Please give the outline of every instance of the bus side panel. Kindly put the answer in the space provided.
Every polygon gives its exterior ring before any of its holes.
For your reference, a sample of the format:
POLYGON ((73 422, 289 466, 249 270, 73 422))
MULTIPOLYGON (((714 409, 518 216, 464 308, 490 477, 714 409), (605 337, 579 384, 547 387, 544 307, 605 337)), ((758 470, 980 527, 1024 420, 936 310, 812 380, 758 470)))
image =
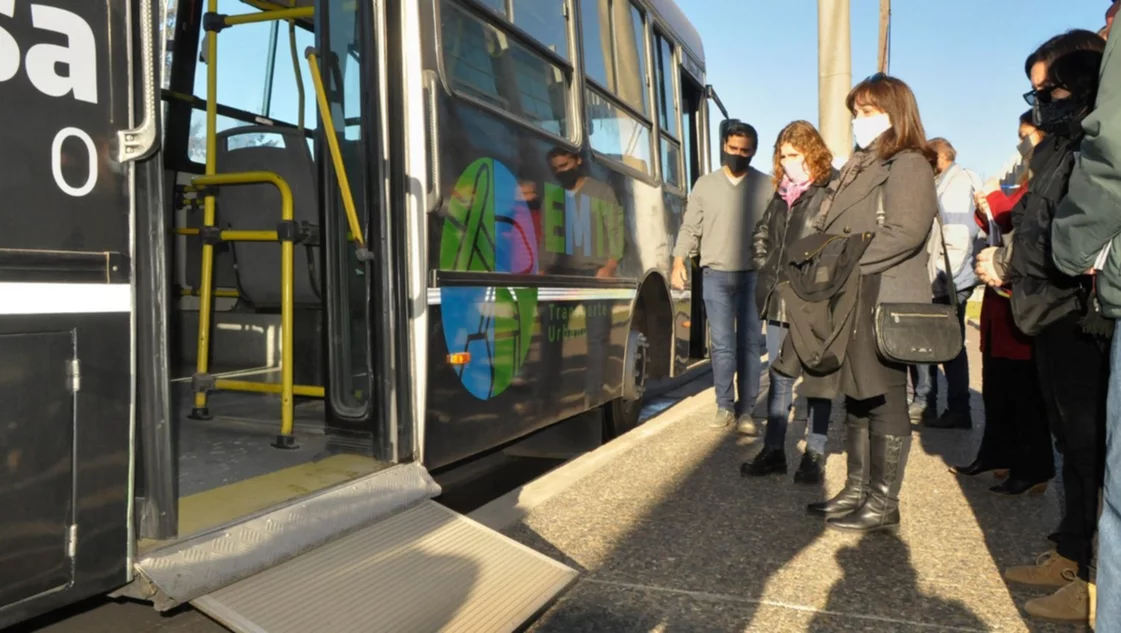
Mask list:
MULTIPOLYGON (((2 404, 16 426, 12 433, 0 421, 0 490, 19 499, 26 520, 43 520, 34 538, 0 521, 0 584, 23 583, 22 588, 2 594, 8 604, 0 602, 0 627, 117 587, 128 580, 130 475, 131 377, 129 191, 126 169, 116 160, 116 133, 129 127, 128 3, 80 0, 29 0, 0 4, 0 43, 4 51, 0 73, 0 164, 0 334, 18 361, 3 353, 2 404), (44 567, 10 557, 28 545, 31 537, 41 544, 44 567), (65 582, 55 566, 64 555, 65 582)), ((0 514, 9 506, 0 499, 0 514)))
POLYGON ((430 295, 429 386, 425 456, 431 469, 491 449, 621 396, 624 354, 638 282, 650 269, 668 276, 674 219, 667 218, 659 189, 583 157, 585 179, 577 196, 560 185, 551 167, 550 152, 565 148, 496 115, 441 93, 438 149, 443 195, 442 206, 428 217, 430 268, 436 271, 437 290, 430 295), (450 364, 449 354, 469 354, 450 364))
POLYGON ((0 507, 7 508, 0 534, 0 581, 0 627, 123 585, 127 579, 130 386, 129 355, 129 313, 0 316, 0 352, 9 371, 0 373, 0 393, 8 421, 0 435, 0 507), (78 359, 76 377, 69 361, 78 359))

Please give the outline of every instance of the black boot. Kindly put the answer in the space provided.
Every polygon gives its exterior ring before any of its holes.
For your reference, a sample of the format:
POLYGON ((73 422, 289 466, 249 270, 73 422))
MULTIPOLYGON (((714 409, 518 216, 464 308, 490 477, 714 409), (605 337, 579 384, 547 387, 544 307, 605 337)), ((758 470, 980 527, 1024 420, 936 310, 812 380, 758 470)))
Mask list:
POLYGON ((826 523, 828 527, 841 531, 864 533, 880 530, 894 530, 898 528, 900 520, 898 495, 901 487, 912 440, 910 436, 894 436, 874 434, 871 435, 869 493, 865 502, 861 507, 847 516, 829 519, 826 523))
POLYGON ((787 471, 787 463, 785 454, 783 449, 774 449, 765 447, 752 461, 744 462, 741 466, 741 475, 746 476, 764 476, 772 474, 785 474, 787 471))
POLYGON ((842 516, 859 508, 865 499, 869 474, 869 438, 867 420, 855 422, 850 419, 846 425, 846 435, 845 442, 848 476, 844 487, 838 495, 826 501, 813 503, 807 506, 807 513, 829 517, 842 516))
POLYGON ((824 479, 824 471, 825 457, 807 449, 804 454, 798 469, 795 473, 794 478, 795 483, 812 485, 821 483, 824 479))
POLYGON ((965 466, 951 466, 949 470, 955 474, 972 477, 985 473, 995 471, 1007 470, 1010 466, 999 462, 979 455, 973 462, 965 466))

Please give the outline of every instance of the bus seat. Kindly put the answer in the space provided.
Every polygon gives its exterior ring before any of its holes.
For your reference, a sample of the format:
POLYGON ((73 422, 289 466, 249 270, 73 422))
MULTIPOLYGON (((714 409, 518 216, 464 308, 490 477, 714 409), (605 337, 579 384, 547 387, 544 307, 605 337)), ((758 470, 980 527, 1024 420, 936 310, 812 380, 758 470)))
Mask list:
MULTIPOLYGON (((315 165, 304 134, 297 129, 262 126, 232 128, 217 135, 217 173, 271 171, 288 183, 293 195, 295 221, 301 225, 318 226, 318 191, 315 165)), ((234 242, 230 244, 237 270, 237 280, 240 295, 258 308, 279 308, 281 301, 280 244, 275 242, 234 242)), ((281 199, 278 190, 270 184, 221 187, 218 192, 218 223, 224 230, 275 230, 280 219, 281 199)), ((319 246, 296 244, 294 261, 294 301, 295 305, 320 306, 318 270, 319 262, 319 246)))

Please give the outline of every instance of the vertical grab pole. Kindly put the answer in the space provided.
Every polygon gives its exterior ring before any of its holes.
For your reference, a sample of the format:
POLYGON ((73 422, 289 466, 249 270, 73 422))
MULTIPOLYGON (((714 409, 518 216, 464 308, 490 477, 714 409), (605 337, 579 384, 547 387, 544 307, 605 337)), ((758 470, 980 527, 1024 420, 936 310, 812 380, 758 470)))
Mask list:
MULTIPOLYGON (((211 418, 208 408, 207 392, 212 382, 209 376, 209 336, 212 314, 214 245, 208 240, 203 238, 201 252, 201 268, 198 343, 196 373, 193 380, 195 393, 191 418, 206 420, 211 418)), ((205 173, 207 177, 216 175, 217 82, 218 48, 217 41, 220 30, 218 12, 218 0, 207 0, 207 15, 203 22, 207 32, 207 47, 206 158, 205 173)), ((201 233, 205 234, 215 223, 215 210, 216 202, 213 189, 204 190, 204 210, 201 233)))
POLYGON ((294 367, 293 363, 294 261, 294 241, 296 237, 296 224, 294 220, 294 205, 292 196, 287 184, 278 178, 277 186, 281 189, 282 205, 281 222, 279 226, 278 235, 281 241, 281 373, 281 432, 273 446, 283 449, 298 449, 293 433, 294 427, 294 367))

